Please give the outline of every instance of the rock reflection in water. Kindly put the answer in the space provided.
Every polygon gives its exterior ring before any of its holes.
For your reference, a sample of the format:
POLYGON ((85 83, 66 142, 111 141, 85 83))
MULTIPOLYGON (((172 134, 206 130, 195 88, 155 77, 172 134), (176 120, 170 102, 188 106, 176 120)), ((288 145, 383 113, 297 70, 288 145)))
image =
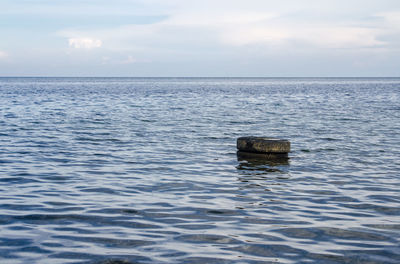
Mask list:
POLYGON ((278 173, 287 174, 289 169, 290 161, 289 163, 289 158, 285 157, 271 158, 266 158, 261 156, 253 155, 244 155, 240 152, 238 152, 237 157, 239 163, 237 167, 241 175, 265 175, 273 173, 278 173))

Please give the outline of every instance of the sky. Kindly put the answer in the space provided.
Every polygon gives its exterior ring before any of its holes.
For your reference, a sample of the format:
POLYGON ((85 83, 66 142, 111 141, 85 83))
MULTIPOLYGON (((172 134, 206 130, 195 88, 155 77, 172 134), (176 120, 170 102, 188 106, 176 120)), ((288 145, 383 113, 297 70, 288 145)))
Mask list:
POLYGON ((6 0, 0 0, 0 76, 75 76, 194 77, 206 76, 213 77, 400 77, 400 0, 394 0, 200 0, 6 0))

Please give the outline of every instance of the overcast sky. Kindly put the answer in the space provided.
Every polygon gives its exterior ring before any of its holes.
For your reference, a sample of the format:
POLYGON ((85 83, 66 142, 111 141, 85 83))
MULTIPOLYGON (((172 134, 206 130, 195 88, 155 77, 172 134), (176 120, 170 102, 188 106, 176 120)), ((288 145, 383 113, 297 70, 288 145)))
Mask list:
POLYGON ((0 76, 250 76, 271 77, 324 76, 400 76, 400 0, 394 0, 221 0, 27 0, 0 0, 0 76))

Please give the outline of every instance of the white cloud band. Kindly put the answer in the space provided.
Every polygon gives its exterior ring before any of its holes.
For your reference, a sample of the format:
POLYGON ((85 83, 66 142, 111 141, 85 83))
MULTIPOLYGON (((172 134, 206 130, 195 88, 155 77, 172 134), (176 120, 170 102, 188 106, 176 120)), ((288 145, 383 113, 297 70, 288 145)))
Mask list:
POLYGON ((88 38, 69 38, 68 43, 69 41, 69 46, 78 49, 89 49, 98 48, 102 46, 102 41, 98 39, 88 38))
POLYGON ((0 51, 0 59, 7 57, 8 55, 6 52, 2 51, 0 51))

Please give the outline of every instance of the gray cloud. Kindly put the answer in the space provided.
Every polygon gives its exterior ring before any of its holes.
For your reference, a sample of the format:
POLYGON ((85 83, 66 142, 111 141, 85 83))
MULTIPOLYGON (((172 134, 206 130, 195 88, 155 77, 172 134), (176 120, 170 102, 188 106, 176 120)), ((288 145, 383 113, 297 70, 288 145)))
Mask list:
MULTIPOLYGON (((400 39, 400 5, 399 1, 379 0, 326 1, 306 0, 302 1, 286 0, 281 1, 257 0, 240 1, 230 0, 211 1, 177 0, 164 1, 160 0, 118 0, 117 4, 104 1, 60 1, 61 5, 67 8, 66 14, 73 9, 80 9, 77 15, 87 13, 88 17, 97 18, 102 14, 110 15, 143 13, 161 18, 143 23, 129 23, 122 25, 110 24, 89 29, 84 25, 59 29, 50 40, 57 44, 51 46, 43 42, 42 62, 63 61, 66 68, 72 66, 84 72, 89 67, 99 73, 105 72, 112 75, 128 74, 143 75, 232 75, 288 76, 305 75, 390 75, 397 74, 400 39), (52 53, 46 52, 46 48, 52 49, 52 53)), ((61 13, 65 11, 47 1, 42 0, 38 6, 32 8, 34 13, 61 13)), ((27 54, 24 60, 34 59, 34 54, 27 54)))

